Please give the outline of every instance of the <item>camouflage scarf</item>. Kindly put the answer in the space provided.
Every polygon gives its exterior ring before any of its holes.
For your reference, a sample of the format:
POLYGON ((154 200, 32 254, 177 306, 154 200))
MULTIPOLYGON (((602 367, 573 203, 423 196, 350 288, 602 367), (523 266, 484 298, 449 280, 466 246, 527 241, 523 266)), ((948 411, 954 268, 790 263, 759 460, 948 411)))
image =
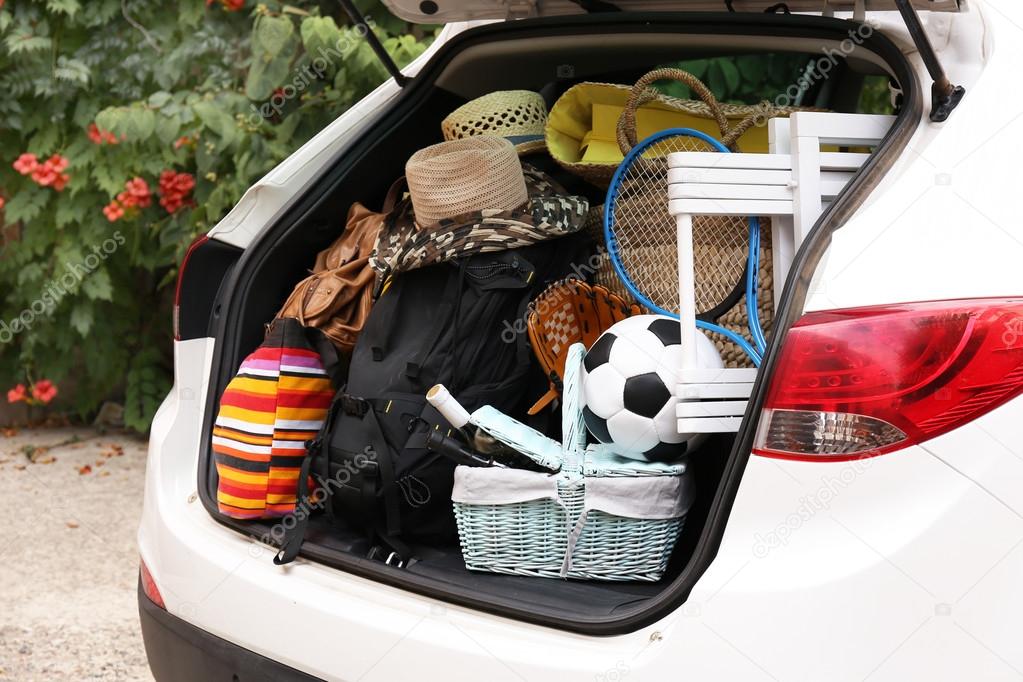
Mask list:
POLYGON ((381 232, 369 264, 377 273, 377 295, 389 278, 399 273, 478 253, 499 251, 517 248, 577 232, 585 224, 588 207, 587 199, 568 195, 552 178, 525 164, 523 170, 530 199, 524 206, 508 211, 484 210, 451 217, 421 228, 415 224, 412 203, 407 198, 396 208, 381 232))

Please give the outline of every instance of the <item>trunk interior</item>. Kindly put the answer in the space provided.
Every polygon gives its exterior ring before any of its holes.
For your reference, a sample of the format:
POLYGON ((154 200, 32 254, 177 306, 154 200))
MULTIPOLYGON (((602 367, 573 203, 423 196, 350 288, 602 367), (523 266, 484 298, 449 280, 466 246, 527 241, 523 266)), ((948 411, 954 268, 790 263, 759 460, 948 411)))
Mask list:
MULTIPOLYGON (((440 121, 467 100, 496 90, 525 89, 541 91, 550 106, 567 87, 584 80, 628 84, 652 68, 688 60, 738 56, 787 55, 800 64, 821 58, 823 48, 840 46, 851 26, 848 22, 817 17, 736 14, 631 16, 625 14, 514 22, 474 29, 446 46, 390 109, 368 123, 354 144, 336 160, 328 176, 318 179, 244 256, 220 294, 217 346, 200 470, 201 498, 216 517, 216 473, 208 447, 218 397, 246 354, 262 342, 265 326, 311 266, 316 253, 338 237, 349 206, 357 200, 375 209, 413 151, 442 140, 440 121)), ((467 571, 458 546, 416 548, 419 561, 407 568, 396 568, 365 558, 369 547, 359 533, 329 524, 322 515, 312 519, 302 552, 303 557, 433 597, 529 621, 577 631, 604 634, 633 629, 653 619, 665 608, 681 603, 714 554, 747 454, 734 447, 738 434, 715 435, 688 460, 698 493, 663 579, 652 583, 558 580, 467 571)), ((899 53, 887 39, 875 34, 811 87, 801 103, 841 112, 886 113, 864 99, 864 85, 908 73, 899 53)), ((603 192, 561 171, 557 177, 571 193, 584 194, 593 202, 603 200, 603 192)), ((270 522, 241 522, 221 517, 221 521, 258 539, 271 529, 270 522)))

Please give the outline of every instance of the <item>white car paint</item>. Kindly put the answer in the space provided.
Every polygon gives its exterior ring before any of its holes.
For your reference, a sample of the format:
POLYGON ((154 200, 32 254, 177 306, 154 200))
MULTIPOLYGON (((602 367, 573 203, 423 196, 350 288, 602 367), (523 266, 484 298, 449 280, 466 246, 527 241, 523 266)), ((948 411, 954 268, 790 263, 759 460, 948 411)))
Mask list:
MULTIPOLYGON (((601 680, 1010 680, 1023 678, 1023 447, 1023 399, 1017 399, 961 428, 917 446, 857 463, 805 463, 750 457, 717 557, 681 608, 653 625, 623 636, 594 638, 546 629, 434 601, 300 559, 288 567, 274 567, 269 550, 214 522, 196 497, 197 451, 213 340, 177 342, 175 387, 154 421, 139 545, 171 613, 216 635, 324 679, 372 682, 515 680, 562 682, 601 680)), ((1015 161, 1023 156, 1023 98, 1016 65, 1023 63, 1023 8, 1015 0, 970 0, 963 13, 926 17, 951 77, 970 92, 948 123, 935 125, 923 119, 908 150, 868 203, 839 231, 814 278, 807 309, 913 300, 1018 294, 1023 250, 1023 222, 1018 217, 1015 161)), ((210 236, 241 246, 250 243, 297 186, 309 179, 357 128, 357 119, 395 94, 386 84, 265 178, 210 236)), ((883 30, 911 50, 900 25, 886 20, 883 30)), ((923 83, 930 83, 916 55, 911 56, 923 83)))

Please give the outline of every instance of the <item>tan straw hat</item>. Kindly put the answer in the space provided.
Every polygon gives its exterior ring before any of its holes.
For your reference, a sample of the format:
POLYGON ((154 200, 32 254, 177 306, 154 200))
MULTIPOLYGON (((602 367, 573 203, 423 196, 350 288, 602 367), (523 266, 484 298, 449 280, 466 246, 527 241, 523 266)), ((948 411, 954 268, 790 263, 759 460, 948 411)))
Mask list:
POLYGON ((444 139, 448 141, 476 136, 494 136, 506 138, 514 144, 517 152, 522 155, 544 150, 546 146, 544 135, 548 114, 545 101, 538 93, 526 90, 511 90, 494 92, 471 101, 458 108, 441 122, 444 139))
POLYGON ((439 143, 417 151, 406 164, 406 177, 417 223, 421 226, 434 224, 446 218, 471 212, 487 210, 506 211, 522 206, 529 199, 521 164, 512 143, 503 138, 481 136, 439 143))
POLYGON ((520 163, 511 142, 499 137, 478 136, 434 145, 414 154, 405 167, 410 196, 395 207, 378 239, 369 263, 378 275, 377 294, 393 275, 421 267, 449 261, 476 253, 508 250, 571 234, 580 230, 584 224, 589 206, 586 198, 569 195, 556 181, 530 165, 520 163))

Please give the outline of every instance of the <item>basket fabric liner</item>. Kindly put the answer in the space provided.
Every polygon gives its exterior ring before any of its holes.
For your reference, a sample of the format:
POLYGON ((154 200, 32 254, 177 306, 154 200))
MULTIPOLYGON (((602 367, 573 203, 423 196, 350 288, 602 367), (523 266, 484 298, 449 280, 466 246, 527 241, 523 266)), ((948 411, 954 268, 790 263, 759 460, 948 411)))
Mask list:
POLYGON ((634 477, 586 477, 584 485, 582 477, 511 469, 483 468, 461 466, 456 469, 452 497, 453 502, 474 505, 504 505, 548 499, 558 502, 558 477, 563 476, 584 487, 584 512, 598 510, 617 516, 639 519, 666 519, 682 517, 686 514, 693 501, 691 478, 678 475, 653 475, 634 477))

